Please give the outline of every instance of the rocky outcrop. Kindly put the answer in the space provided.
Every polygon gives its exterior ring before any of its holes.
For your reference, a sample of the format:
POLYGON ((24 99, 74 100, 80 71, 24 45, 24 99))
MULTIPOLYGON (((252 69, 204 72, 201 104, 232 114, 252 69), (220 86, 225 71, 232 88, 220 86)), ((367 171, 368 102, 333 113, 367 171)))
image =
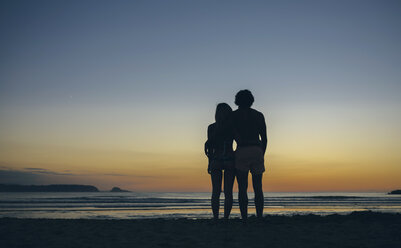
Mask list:
POLYGON ((388 193, 389 194, 401 194, 401 190, 395 190, 388 193))
POLYGON ((110 192, 129 192, 131 191, 121 189, 118 187, 113 187, 110 192))

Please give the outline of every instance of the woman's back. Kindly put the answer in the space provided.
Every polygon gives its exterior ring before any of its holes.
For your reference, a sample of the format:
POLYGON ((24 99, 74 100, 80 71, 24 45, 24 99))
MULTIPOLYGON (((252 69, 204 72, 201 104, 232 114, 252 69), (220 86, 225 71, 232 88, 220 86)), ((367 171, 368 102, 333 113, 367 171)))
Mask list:
POLYGON ((218 123, 216 122, 208 126, 208 144, 211 154, 210 154, 212 159, 221 159, 225 157, 229 157, 233 156, 233 151, 232 147, 233 141, 233 135, 227 127, 225 121, 223 121, 218 123))

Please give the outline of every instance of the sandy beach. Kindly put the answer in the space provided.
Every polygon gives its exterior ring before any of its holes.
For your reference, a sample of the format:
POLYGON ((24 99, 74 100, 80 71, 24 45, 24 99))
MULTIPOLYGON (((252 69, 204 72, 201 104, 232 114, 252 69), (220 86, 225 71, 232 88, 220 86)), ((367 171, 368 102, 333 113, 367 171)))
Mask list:
POLYGON ((289 216, 266 216, 262 221, 252 218, 245 224, 238 219, 223 220, 216 222, 206 219, 152 219, 118 220, 70 219, 27 219, 5 218, 0 219, 0 247, 7 247, 162 247, 388 247, 401 247, 401 214, 388 214, 369 212, 355 212, 348 215, 336 215, 322 216, 310 215, 287 217, 289 216))

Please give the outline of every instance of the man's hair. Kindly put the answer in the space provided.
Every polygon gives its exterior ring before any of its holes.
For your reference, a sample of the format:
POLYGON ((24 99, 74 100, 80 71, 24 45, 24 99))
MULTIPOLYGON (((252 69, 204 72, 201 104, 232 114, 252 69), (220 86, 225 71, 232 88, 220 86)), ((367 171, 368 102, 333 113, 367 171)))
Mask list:
POLYGON ((241 90, 236 94, 235 99, 235 104, 240 107, 244 107, 248 108, 251 107, 254 101, 254 98, 252 94, 249 90, 245 89, 246 90, 241 90))

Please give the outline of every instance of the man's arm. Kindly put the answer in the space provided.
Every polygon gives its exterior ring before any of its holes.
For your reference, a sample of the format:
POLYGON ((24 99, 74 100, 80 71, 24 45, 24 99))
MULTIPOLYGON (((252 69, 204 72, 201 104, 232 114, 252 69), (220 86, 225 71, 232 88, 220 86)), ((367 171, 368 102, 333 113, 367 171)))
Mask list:
POLYGON ((262 148, 264 153, 266 152, 267 144, 268 140, 267 142, 267 133, 265 119, 262 113, 261 114, 261 118, 260 135, 262 144, 262 148))

